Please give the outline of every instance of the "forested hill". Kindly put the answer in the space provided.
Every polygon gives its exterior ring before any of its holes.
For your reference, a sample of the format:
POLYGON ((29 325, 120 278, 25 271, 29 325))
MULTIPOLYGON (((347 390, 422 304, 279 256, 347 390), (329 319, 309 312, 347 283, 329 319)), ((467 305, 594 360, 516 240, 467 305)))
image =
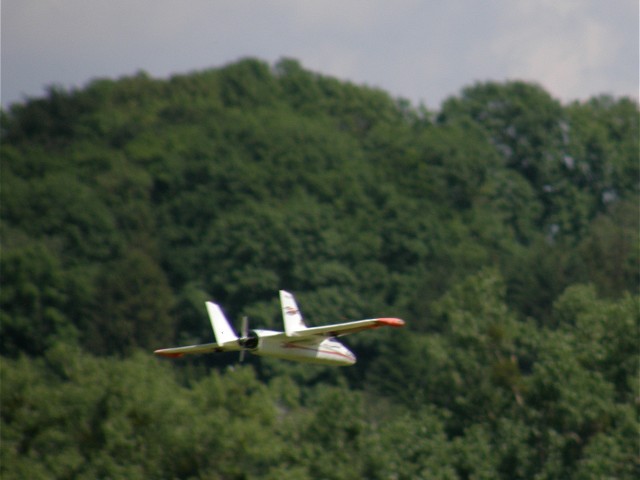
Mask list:
POLYGON ((272 65, 249 58, 222 68, 157 80, 143 73, 118 80, 96 80, 81 90, 50 89, 44 98, 30 99, 2 112, 1 229, 2 478, 291 478, 373 479, 452 478, 636 478, 640 473, 638 436, 639 130, 639 106, 630 99, 603 96, 563 105, 534 83, 517 82, 473 84, 432 112, 380 91, 309 72, 289 58, 272 65), (203 303, 210 298, 220 303, 232 320, 248 314, 254 327, 281 327, 277 293, 282 287, 295 293, 310 325, 375 316, 399 316, 408 322, 402 331, 379 330, 346 338, 360 360, 353 368, 335 369, 252 358, 240 367, 232 354, 170 362, 150 357, 152 349, 213 340, 203 303))

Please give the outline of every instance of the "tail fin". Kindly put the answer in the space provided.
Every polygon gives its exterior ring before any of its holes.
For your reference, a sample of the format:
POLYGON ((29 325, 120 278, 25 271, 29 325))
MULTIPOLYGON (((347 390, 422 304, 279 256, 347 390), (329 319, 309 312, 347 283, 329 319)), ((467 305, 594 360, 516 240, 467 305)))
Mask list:
POLYGON ((286 336, 294 336, 297 332, 307 328, 296 303, 294 296, 290 293, 280 289, 280 298, 285 329, 286 336))
POLYGON ((224 314, 218 305, 212 302, 205 302, 210 319, 216 341, 219 345, 223 345, 227 343, 236 341, 238 338, 226 318, 224 314))

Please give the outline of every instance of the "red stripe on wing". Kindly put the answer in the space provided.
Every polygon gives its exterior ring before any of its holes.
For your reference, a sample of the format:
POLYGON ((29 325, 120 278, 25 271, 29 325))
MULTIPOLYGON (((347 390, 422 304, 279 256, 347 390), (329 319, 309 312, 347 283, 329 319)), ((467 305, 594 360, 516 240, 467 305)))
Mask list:
POLYGON ((401 327, 405 325, 405 324, 404 320, 397 318, 377 318, 376 321, 378 326, 382 326, 401 327))
POLYGON ((163 356, 169 358, 179 358, 184 356, 184 354, 182 353, 174 353, 158 351, 155 351, 154 353, 159 356, 163 356))

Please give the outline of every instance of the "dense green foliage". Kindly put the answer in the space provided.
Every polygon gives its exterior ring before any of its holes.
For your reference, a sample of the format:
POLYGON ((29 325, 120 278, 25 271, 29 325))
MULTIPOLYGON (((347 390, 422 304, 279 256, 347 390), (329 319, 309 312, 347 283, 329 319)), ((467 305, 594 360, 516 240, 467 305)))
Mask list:
POLYGON ((274 66, 248 59, 219 69, 156 81, 143 73, 116 81, 97 80, 77 92, 51 88, 46 97, 14 105, 2 115, 2 276, 0 332, 2 363, 0 474, 3 479, 188 478, 214 479, 637 478, 640 474, 638 435, 639 204, 638 107, 632 100, 604 97, 563 106, 537 85, 520 82, 476 84, 445 102, 439 112, 430 112, 374 90, 308 72, 287 58, 274 66), (254 326, 279 327, 278 290, 294 291, 311 325, 380 315, 404 317, 405 330, 382 329, 345 338, 360 357, 357 366, 339 369, 252 358, 239 367, 233 354, 170 361, 151 357, 153 348, 212 341, 203 301, 215 298, 232 319, 248 314, 254 326))

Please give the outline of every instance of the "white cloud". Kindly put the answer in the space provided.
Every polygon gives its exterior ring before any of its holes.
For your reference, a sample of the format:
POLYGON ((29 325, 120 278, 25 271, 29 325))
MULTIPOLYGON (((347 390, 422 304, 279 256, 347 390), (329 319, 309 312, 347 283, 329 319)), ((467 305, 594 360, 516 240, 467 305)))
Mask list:
POLYGON ((638 10, 630 2, 617 2, 618 9, 610 8, 616 15, 607 15, 593 6, 600 2, 539 0, 513 2, 513 8, 500 9, 501 17, 497 20, 498 26, 484 46, 496 70, 501 70, 505 78, 515 78, 537 81, 555 96, 565 100, 588 97, 596 94, 609 92, 637 96, 637 25, 631 16, 627 16, 626 23, 619 20, 638 10), (619 71, 624 71, 627 86, 623 87, 615 73, 616 66, 619 71))
POLYGON ((593 95, 603 91, 638 96, 638 6, 636 0, 605 2, 598 0, 507 0, 428 2, 417 0, 328 0, 322 1, 274 0, 267 2, 256 0, 109 0, 4 0, 2 4, 2 105, 20 99, 21 92, 38 95, 46 84, 82 85, 95 76, 117 77, 143 69, 158 76, 221 65, 245 56, 255 56, 273 62, 284 56, 298 58, 306 68, 386 89, 395 96, 403 96, 416 102, 422 99, 435 109, 441 100, 477 80, 518 78, 535 81, 563 100, 593 95))

